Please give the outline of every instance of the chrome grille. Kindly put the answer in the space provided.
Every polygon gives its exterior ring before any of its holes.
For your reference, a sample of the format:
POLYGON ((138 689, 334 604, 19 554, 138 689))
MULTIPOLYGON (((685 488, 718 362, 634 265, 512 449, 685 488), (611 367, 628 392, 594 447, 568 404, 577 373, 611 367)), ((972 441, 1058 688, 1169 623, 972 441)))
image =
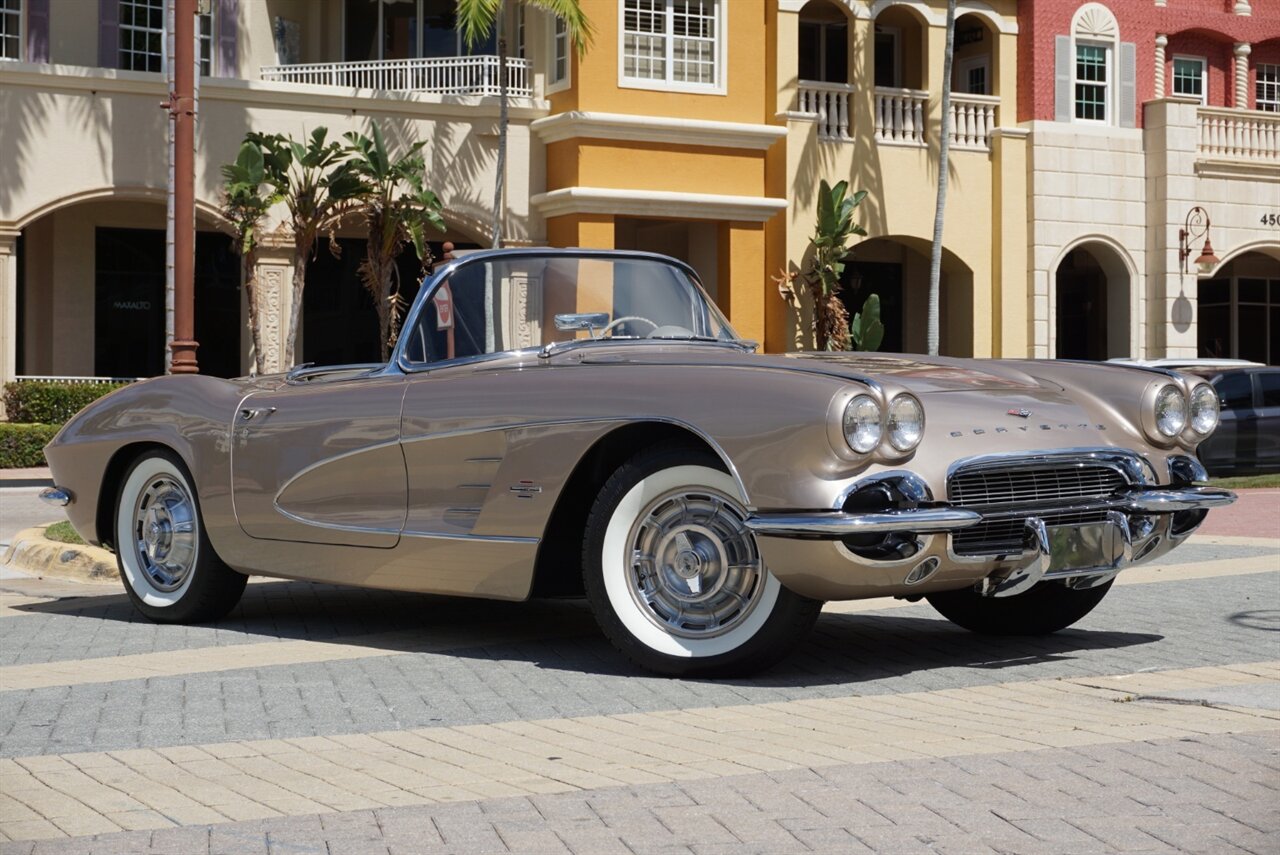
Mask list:
POLYGON ((965 556, 983 556, 1020 553, 1024 548, 1025 517, 1039 516, 1047 526, 1088 524, 1106 520, 1106 508, 1079 508, 1093 501, 1109 499, 1129 485, 1126 477, 1117 469, 1090 461, 1063 461, 1005 468, 984 467, 958 470, 948 479, 948 495, 952 505, 977 510, 987 517, 981 524, 952 534, 952 549, 955 554, 965 556))
POLYGON ((961 507, 980 508, 1005 505, 1052 504, 1107 497, 1126 486, 1127 481, 1119 471, 1107 466, 1087 464, 1013 469, 980 469, 956 472, 949 481, 948 490, 951 503, 961 507))

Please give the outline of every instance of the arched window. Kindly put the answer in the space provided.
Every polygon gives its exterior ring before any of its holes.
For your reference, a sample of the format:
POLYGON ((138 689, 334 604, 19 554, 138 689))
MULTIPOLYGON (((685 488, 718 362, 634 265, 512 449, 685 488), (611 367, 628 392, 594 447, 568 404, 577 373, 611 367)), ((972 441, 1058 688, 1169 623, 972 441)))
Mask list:
POLYGON ((1072 19, 1070 35, 1056 37, 1055 114, 1058 121, 1072 121, 1133 127, 1136 108, 1136 77, 1134 44, 1120 42, 1117 20, 1108 8, 1099 3, 1087 3, 1078 10, 1072 19))

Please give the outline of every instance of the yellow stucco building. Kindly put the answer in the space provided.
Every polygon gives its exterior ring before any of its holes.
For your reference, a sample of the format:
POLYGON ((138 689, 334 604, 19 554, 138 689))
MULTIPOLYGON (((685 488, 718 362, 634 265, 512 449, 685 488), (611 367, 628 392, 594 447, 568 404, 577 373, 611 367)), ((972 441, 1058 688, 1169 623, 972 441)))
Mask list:
MULTIPOLYGON (((580 57, 555 19, 509 2, 510 122, 504 233, 511 244, 653 249, 693 264, 740 333, 775 351, 793 349, 809 323, 780 297, 774 277, 803 267, 821 178, 870 191, 858 217, 871 235, 856 245, 846 285, 852 309, 873 291, 883 299, 887 349, 923 350, 928 244, 932 231, 941 103, 944 0, 582 0, 596 37, 580 57)), ((18 376, 140 376, 164 371, 165 121, 156 106, 166 92, 163 0, 20 0, 6 7, 4 54, 0 66, 0 139, 0 380, 18 376)), ((228 374, 246 370, 249 342, 237 271, 218 213, 221 171, 247 129, 303 135, 323 124, 334 135, 379 124, 395 146, 426 140, 427 182, 443 199, 449 239, 459 247, 486 245, 496 170, 497 62, 492 41, 468 50, 453 23, 454 0, 215 0, 204 17, 197 162, 197 333, 204 370, 228 374)), ((944 259, 942 350, 956 355, 1025 355, 1028 351, 1025 133, 1015 126, 1017 23, 1013 0, 961 0, 953 108, 955 123, 944 259)), ((340 260, 322 252, 309 270, 298 360, 321 362, 368 359, 376 355, 376 324, 354 276, 362 227, 352 221, 339 234, 350 245, 340 260)), ((282 366, 280 330, 289 324, 290 253, 277 210, 257 269, 268 322, 266 365, 282 366)))

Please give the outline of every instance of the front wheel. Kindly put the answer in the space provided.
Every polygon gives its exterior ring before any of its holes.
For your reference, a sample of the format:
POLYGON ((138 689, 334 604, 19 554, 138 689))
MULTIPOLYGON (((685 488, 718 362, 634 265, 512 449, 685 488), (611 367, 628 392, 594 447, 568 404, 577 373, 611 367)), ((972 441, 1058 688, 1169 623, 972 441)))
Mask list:
POLYGON ((972 588, 928 594, 926 598, 933 607, 951 622, 976 633, 1000 636, 1033 636, 1051 634, 1070 626, 1083 618, 1099 604, 1112 585, 1112 580, 1094 588, 1077 590, 1053 581, 1042 581, 1024 593, 1003 598, 985 597, 972 588))
POLYGON ((211 621, 223 617, 239 602, 248 578, 226 566, 213 551, 205 533, 198 500, 185 464, 170 451, 154 451, 137 458, 125 477, 117 497, 115 517, 115 544, 118 563, 127 594, 137 610, 151 620, 162 623, 211 621))
POLYGON ((795 594, 781 586, 764 565, 752 533, 745 526, 746 515, 735 482, 709 453, 686 449, 644 451, 616 471, 598 495, 588 520, 584 559, 584 585, 598 624, 618 649, 643 668, 667 675, 682 676, 755 672, 776 663, 804 637, 816 621, 822 603, 795 594))

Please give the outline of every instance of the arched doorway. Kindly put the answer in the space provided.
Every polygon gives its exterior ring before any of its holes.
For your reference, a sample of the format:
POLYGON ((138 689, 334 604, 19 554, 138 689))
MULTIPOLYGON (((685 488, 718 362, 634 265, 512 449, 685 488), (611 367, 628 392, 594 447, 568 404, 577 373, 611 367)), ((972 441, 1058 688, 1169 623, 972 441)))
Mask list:
POLYGON ((1198 356, 1211 358, 1238 358, 1269 364, 1280 363, 1280 246, 1241 253, 1222 264, 1211 278, 1198 282, 1197 311, 1198 356))
POLYGON ((1055 273, 1056 299, 1055 310, 1056 358, 1101 360, 1131 356, 1130 272, 1124 260, 1115 249, 1098 240, 1077 245, 1063 256, 1055 273))
MULTIPOLYGON (((885 335, 880 350, 887 352, 927 353, 930 242, 920 238, 896 236, 871 238, 856 244, 846 261, 841 296, 852 318, 860 310, 871 293, 879 296, 885 335)), ((974 344, 973 277, 972 270, 952 252, 944 247, 940 288, 939 353, 948 356, 972 357, 974 344)))
MULTIPOLYGON (((52 207, 23 225, 18 312, 17 374, 29 376, 144 377, 164 374, 167 365, 165 280, 166 276, 165 208, 162 194, 142 190, 127 198, 90 198, 52 207), (160 195, 160 201, 143 199, 160 195)), ((195 274, 195 332, 201 373, 229 377, 242 373, 243 348, 239 261, 231 241, 203 205, 197 211, 195 274)))

